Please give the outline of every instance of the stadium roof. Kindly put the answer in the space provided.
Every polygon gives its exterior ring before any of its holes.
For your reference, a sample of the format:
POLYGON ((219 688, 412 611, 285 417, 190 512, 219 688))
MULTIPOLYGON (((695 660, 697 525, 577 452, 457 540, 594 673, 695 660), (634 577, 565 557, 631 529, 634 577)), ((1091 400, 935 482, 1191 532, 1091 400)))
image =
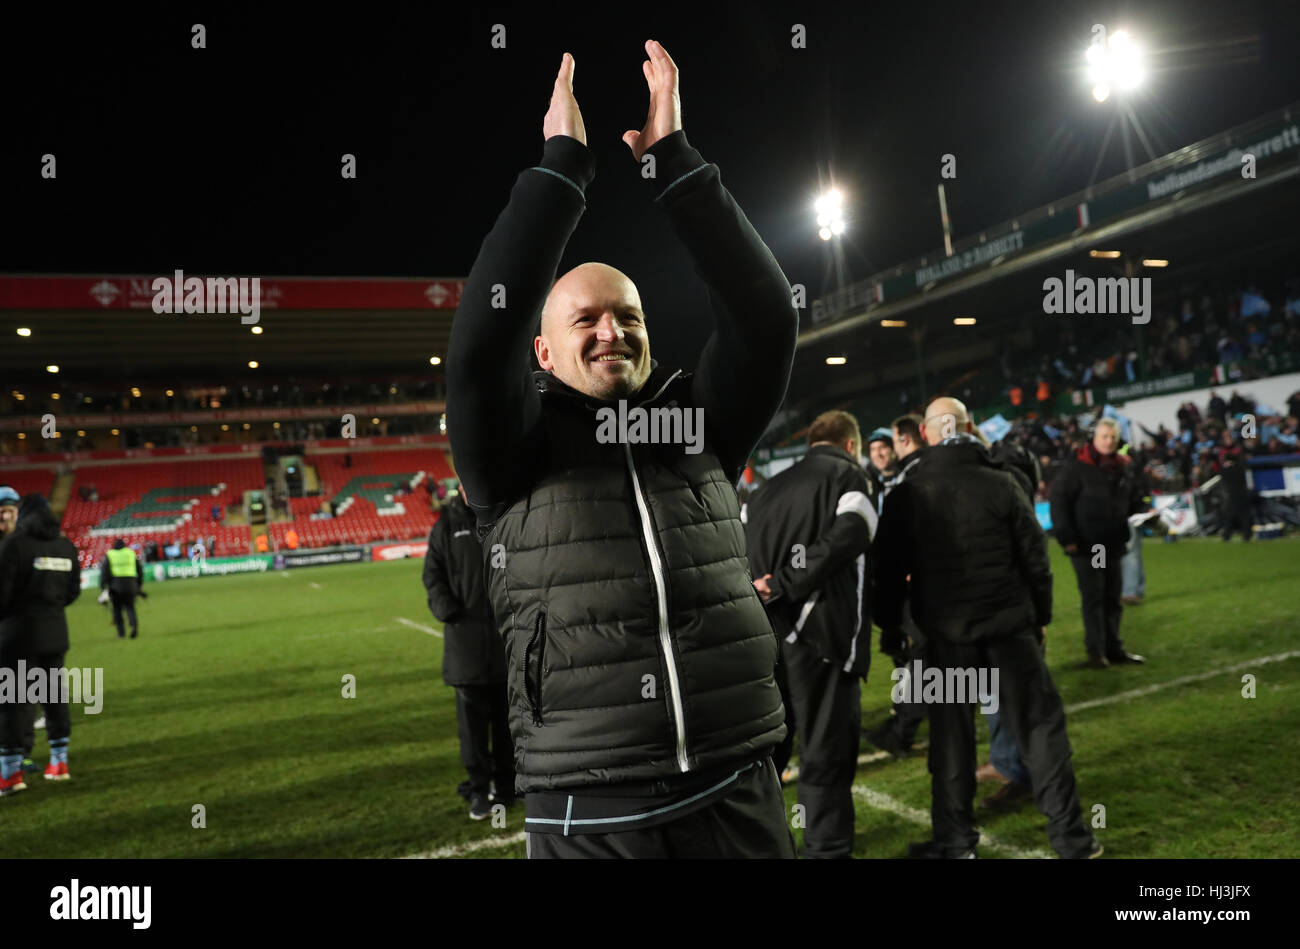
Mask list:
POLYGON ((249 361, 258 362, 257 372, 273 379, 296 373, 360 373, 429 374, 431 356, 445 357, 452 316, 464 282, 456 279, 320 279, 272 277, 258 278, 262 304, 254 325, 252 314, 154 313, 152 282, 157 276, 79 276, 0 276, 0 364, 8 381, 22 383, 44 378, 46 365, 58 365, 61 378, 139 382, 156 377, 179 382, 178 374, 200 375, 208 379, 249 375, 249 361), (31 329, 31 336, 16 337, 19 326, 31 329))

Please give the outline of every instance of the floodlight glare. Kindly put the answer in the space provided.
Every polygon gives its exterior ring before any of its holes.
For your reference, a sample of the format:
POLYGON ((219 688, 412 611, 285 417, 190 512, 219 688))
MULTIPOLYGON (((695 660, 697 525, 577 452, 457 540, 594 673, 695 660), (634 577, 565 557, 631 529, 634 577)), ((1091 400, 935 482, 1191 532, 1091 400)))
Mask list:
POLYGON ((1087 48, 1085 55, 1088 65, 1087 72, 1094 99, 1099 102, 1105 101, 1113 88, 1131 90, 1139 86, 1145 77, 1142 49, 1125 31, 1119 30, 1109 35, 1104 43, 1094 43, 1087 48))
POLYGON ((818 233, 822 240, 827 241, 832 237, 843 233, 845 229, 842 210, 843 196, 839 189, 833 188, 825 193, 815 201, 817 216, 818 233))

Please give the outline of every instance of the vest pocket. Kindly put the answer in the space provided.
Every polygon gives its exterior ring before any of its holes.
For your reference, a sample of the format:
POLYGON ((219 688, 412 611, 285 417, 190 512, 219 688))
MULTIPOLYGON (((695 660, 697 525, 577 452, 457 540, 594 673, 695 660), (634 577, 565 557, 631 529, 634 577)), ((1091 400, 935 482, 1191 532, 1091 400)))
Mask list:
POLYGON ((541 692, 545 641, 546 613, 542 610, 537 617, 533 634, 525 648, 524 661, 524 684, 525 694, 532 716, 532 724, 536 727, 543 727, 541 692), (535 675, 529 675, 535 662, 530 658, 535 647, 537 652, 535 675))

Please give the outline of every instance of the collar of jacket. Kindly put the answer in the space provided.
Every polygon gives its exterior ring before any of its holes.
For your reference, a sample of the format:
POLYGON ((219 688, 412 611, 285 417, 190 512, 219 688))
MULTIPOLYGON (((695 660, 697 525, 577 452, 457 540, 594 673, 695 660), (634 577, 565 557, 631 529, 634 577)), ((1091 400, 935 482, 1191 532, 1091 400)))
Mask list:
POLYGON ((1098 467, 1104 470, 1121 469, 1125 467, 1130 460, 1127 456, 1116 453, 1103 456, 1090 441, 1077 451, 1077 457, 1080 462, 1098 467))
POLYGON ((986 447, 976 439, 969 440, 957 440, 950 443, 929 446, 924 450, 927 468, 933 465, 944 465, 951 466, 976 464, 1001 470, 1001 466, 993 460, 986 447))
POLYGON ((898 461, 898 466, 895 471, 894 478, 897 479, 903 475, 915 464, 922 460, 923 456, 928 450, 928 446, 919 448, 898 461))
MULTIPOLYGON (((651 372, 645 384, 627 400, 630 408, 651 405, 664 395, 670 383, 690 378, 691 374, 659 365, 656 360, 651 359, 651 372)), ((562 398, 582 403, 593 412, 603 407, 615 406, 619 400, 601 400, 575 390, 548 371, 533 371, 533 379, 540 393, 545 396, 562 398)))
POLYGON ((816 446, 811 446, 805 457, 811 457, 814 455, 828 455, 855 465, 859 465, 859 463, 841 447, 836 445, 818 445, 816 446))

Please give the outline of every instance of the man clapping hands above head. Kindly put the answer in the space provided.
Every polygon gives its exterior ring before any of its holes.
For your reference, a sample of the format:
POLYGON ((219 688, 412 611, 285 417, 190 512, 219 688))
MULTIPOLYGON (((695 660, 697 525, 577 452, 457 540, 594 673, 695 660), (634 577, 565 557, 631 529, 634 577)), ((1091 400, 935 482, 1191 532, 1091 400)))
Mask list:
POLYGON ((721 183, 720 172, 689 145, 682 128, 677 66, 659 43, 648 40, 643 68, 651 99, 645 127, 622 136, 635 159, 653 158, 655 174, 645 179, 710 290, 715 328, 693 373, 661 366, 651 360, 647 316, 633 280, 607 264, 585 263, 554 281, 565 247, 582 214, 595 163, 573 89, 574 59, 564 54, 543 124, 545 147, 541 165, 521 172, 507 206, 482 244, 453 326, 448 363, 448 425, 458 471, 469 490, 483 542, 489 592, 508 655, 510 718, 520 792, 526 795, 529 856, 793 857, 793 843, 770 753, 784 734, 784 713, 773 675, 777 644, 750 579, 735 484, 748 456, 785 395, 798 329, 790 287, 772 255, 721 183), (598 410, 621 398, 647 410, 703 412, 703 451, 688 452, 681 439, 619 440, 598 437, 598 410), (528 378, 521 370, 530 348, 542 370, 528 378), (492 305, 497 288, 505 288, 507 306, 492 305))

